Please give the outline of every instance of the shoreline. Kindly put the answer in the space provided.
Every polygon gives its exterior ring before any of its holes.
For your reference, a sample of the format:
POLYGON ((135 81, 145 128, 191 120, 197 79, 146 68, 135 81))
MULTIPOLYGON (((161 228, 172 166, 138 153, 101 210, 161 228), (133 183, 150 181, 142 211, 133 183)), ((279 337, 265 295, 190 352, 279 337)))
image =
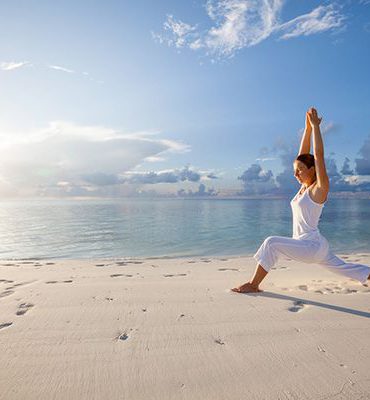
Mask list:
MULTIPOLYGON (((70 257, 63 257, 59 258, 55 257, 36 257, 14 258, 0 258, 0 267, 3 262, 40 261, 44 261, 43 260, 64 262, 65 261, 71 261, 76 262, 80 261, 84 262, 89 261, 93 262, 96 261, 104 261, 127 260, 182 260, 191 259, 195 260, 210 259, 215 260, 249 258, 253 258, 254 253, 245 253, 247 254, 217 255, 212 255, 208 256, 204 255, 196 255, 192 256, 188 255, 178 256, 125 256, 101 257, 80 257, 76 258, 70 257)), ((370 257, 370 252, 362 251, 357 251, 353 252, 339 252, 335 253, 338 257, 347 256, 370 257)))
MULTIPOLYGON (((350 399, 367 398, 370 388, 368 376, 370 355, 368 340, 370 313, 370 288, 314 265, 283 260, 271 271, 261 285, 262 293, 242 294, 230 292, 231 288, 246 281, 254 271, 255 261, 251 256, 162 259, 124 258, 106 259, 0 261, 0 400, 89 400, 93 399, 168 400, 179 399, 220 400, 245 398, 258 400, 343 398, 350 399)), ((342 255, 350 262, 370 263, 370 252, 342 255)))

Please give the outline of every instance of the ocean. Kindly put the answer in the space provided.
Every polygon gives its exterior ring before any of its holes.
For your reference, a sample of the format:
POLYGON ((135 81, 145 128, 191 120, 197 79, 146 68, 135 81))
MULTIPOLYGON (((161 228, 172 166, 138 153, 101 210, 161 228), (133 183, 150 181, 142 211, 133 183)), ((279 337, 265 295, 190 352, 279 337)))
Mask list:
MULTIPOLYGON (((267 236, 278 235, 291 237, 292 229, 292 219, 289 199, 270 199, 256 200, 234 199, 142 199, 52 200, 12 200, 0 202, 0 259, 56 258, 61 259, 135 257, 141 258, 152 257, 179 257, 247 255, 253 254, 267 236)), ((328 240, 333 251, 340 253, 368 252, 370 243, 370 201, 362 199, 333 199, 325 205, 319 226, 321 232, 328 240)))

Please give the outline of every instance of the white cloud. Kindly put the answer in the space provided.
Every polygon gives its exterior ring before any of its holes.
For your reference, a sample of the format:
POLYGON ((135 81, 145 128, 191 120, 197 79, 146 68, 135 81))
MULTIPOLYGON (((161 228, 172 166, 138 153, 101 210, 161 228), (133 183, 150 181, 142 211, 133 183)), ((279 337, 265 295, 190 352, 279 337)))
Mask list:
POLYGON ((172 44, 176 47, 181 47, 185 45, 188 38, 196 29, 196 27, 174 19, 172 15, 168 15, 167 20, 164 24, 164 29, 172 33, 174 39, 171 44, 172 44))
POLYGON ((105 84, 103 80, 98 80, 91 77, 89 72, 83 71, 84 72, 79 72, 68 68, 57 65, 48 65, 47 67, 50 69, 52 69, 70 74, 76 74, 76 75, 93 82, 101 84, 105 84))
POLYGON ((83 126, 63 121, 57 121, 49 124, 47 128, 26 134, 16 134, 2 135, 0 150, 0 194, 4 187, 9 192, 9 185, 20 194, 25 193, 36 193, 42 188, 47 192, 48 187, 55 187, 61 182, 68 182, 70 186, 84 185, 90 177, 115 183, 116 177, 129 171, 149 157, 159 157, 168 153, 189 151, 189 146, 175 141, 154 137, 150 133, 146 138, 144 132, 140 132, 140 136, 135 136, 135 133, 121 133, 109 128, 94 126, 83 126))
POLYGON ((4 71, 9 71, 13 70, 18 69, 25 66, 31 66, 30 62, 26 61, 21 61, 23 62, 1 62, 0 65, 0 69, 4 71))
POLYGON ((146 160, 143 161, 150 162, 160 162, 165 161, 165 158, 156 156, 150 156, 144 159, 146 160))
POLYGON ((74 73, 76 72, 72 70, 67 68, 56 65, 49 65, 48 67, 52 69, 57 70, 68 73, 74 73))
POLYGON ((335 5, 320 6, 308 13, 297 17, 287 22, 280 22, 280 16, 285 0, 208 0, 206 4, 206 11, 212 23, 208 29, 200 31, 197 26, 185 23, 169 15, 163 25, 163 34, 152 34, 155 39, 162 43, 179 48, 189 48, 195 51, 204 49, 207 54, 222 57, 233 57, 238 50, 256 45, 272 35, 279 35, 283 39, 288 39, 299 36, 305 36, 343 27, 345 18, 335 5))
MULTIPOLYGON (((85 71, 80 73, 80 72, 61 66, 57 65, 39 65, 39 67, 51 69, 63 72, 70 74, 75 74, 80 77, 103 85, 104 81, 95 79, 91 77, 89 73, 85 71)), ((27 66, 34 66, 28 61, 21 61, 17 62, 11 61, 13 62, 0 62, 0 70, 5 71, 11 71, 27 66)))
POLYGON ((227 56, 231 55, 236 51, 242 48, 255 45, 271 35, 275 27, 281 9, 283 4, 282 0, 268 0, 259 2, 244 0, 224 0, 220 1, 210 0, 207 4, 207 10, 208 14, 215 24, 207 33, 205 39, 207 46, 210 50, 227 56))
POLYGON ((365 184, 370 183, 370 175, 349 175, 351 176, 346 176, 344 177, 344 181, 348 182, 350 185, 357 186, 363 184, 365 184))
POLYGON ((327 6, 320 6, 316 8, 309 13, 298 17, 279 26, 279 30, 286 32, 280 37, 283 39, 288 39, 299 36, 306 36, 341 27, 345 19, 345 17, 339 13, 339 12, 332 4, 327 6))
POLYGON ((277 158, 269 157, 265 157, 267 158, 256 158, 256 161, 260 162, 264 162, 269 161, 277 160, 277 158))
POLYGON ((206 171, 202 171, 196 168, 188 166, 186 166, 181 169, 169 169, 158 171, 149 171, 145 172, 141 171, 130 171, 120 175, 119 180, 122 182, 126 182, 132 184, 150 184, 169 183, 186 182, 184 181, 193 182, 198 182, 202 180, 206 180, 217 179, 217 176, 214 174, 206 171))

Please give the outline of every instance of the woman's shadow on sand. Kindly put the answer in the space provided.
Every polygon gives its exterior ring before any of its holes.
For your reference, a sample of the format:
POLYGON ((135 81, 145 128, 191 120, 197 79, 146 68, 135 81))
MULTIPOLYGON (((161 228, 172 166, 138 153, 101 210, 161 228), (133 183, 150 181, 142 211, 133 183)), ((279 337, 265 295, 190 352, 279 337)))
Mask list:
POLYGON ((316 301, 303 299, 301 298, 280 294, 269 292, 264 291, 259 293, 242 293, 243 295, 263 297, 271 298, 280 300, 284 300, 293 301, 294 306, 288 309, 293 312, 301 311, 305 305, 309 305, 328 309, 332 310, 351 314, 367 318, 370 318, 370 313, 368 312, 353 309, 335 305, 333 305, 316 301))

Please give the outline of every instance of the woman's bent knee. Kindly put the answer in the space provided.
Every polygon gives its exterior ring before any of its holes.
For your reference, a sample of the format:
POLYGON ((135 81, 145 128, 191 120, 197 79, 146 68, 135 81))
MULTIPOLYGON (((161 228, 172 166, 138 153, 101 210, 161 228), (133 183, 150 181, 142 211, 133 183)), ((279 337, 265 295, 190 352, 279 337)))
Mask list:
POLYGON ((277 236, 270 236, 265 239, 264 244, 266 246, 271 246, 275 244, 279 241, 279 237, 277 236))

